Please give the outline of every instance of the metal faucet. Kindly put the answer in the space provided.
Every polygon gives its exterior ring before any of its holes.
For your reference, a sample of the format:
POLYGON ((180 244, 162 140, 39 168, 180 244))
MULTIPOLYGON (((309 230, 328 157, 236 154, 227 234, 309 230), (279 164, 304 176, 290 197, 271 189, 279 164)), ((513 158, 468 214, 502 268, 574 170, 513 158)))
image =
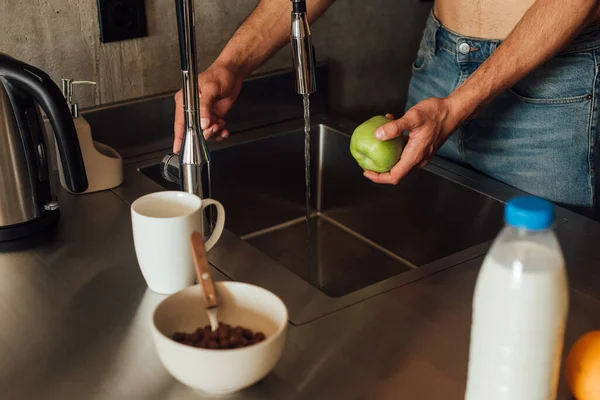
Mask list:
MULTIPOLYGON (((210 154, 200 126, 199 99, 198 90, 198 75, 196 69, 196 57, 194 11, 194 0, 175 0, 176 5, 183 88, 183 98, 185 118, 185 130, 180 154, 166 154, 161 163, 161 173, 166 180, 179 184, 181 190, 195 194, 201 198, 211 197, 210 184, 210 154)), ((296 76, 296 92, 303 95, 313 93, 316 89, 314 49, 307 16, 305 0, 292 0, 290 43, 292 51, 293 68, 296 76)), ((211 214, 209 221, 212 226, 213 219, 211 214)))
POLYGON ((178 154, 168 154, 161 164, 161 170, 165 178, 180 185, 181 190, 194 194, 203 199, 210 197, 210 154, 200 124, 198 84, 198 77, 196 59, 194 0, 175 0, 178 29, 183 90, 183 100, 185 127, 181 150, 178 154))
POLYGON ((311 32, 309 26, 305 0, 292 0, 292 5, 290 42, 292 53, 293 66, 296 77, 296 90, 298 94, 310 94, 316 91, 315 58, 311 32))

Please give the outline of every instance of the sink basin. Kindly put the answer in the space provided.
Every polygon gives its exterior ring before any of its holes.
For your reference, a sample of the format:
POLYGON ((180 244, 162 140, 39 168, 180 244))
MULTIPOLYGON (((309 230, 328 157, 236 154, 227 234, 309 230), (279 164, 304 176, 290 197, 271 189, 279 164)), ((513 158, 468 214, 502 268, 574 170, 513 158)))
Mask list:
MULTIPOLYGON (((396 186, 375 184, 363 177, 362 170, 349 153, 349 134, 323 124, 312 126, 311 142, 310 223, 306 222, 304 159, 304 133, 300 129, 266 135, 238 134, 211 149, 212 197, 222 202, 226 210, 226 228, 328 296, 337 298, 403 274, 493 239, 501 227, 503 207, 501 202, 454 182, 426 169, 415 170, 396 186)), ((160 177, 159 165, 152 165, 139 170, 166 189, 179 189, 160 177)))

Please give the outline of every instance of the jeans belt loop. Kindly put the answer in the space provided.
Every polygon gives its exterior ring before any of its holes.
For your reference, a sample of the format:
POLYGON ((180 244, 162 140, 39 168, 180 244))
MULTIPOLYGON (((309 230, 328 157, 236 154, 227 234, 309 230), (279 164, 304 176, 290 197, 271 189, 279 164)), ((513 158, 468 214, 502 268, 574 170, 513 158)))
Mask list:
POLYGON ((431 42, 432 40, 431 47, 431 55, 434 56, 437 54, 437 40, 438 42, 437 36, 440 30, 440 26, 434 19, 434 30, 433 32, 431 42))

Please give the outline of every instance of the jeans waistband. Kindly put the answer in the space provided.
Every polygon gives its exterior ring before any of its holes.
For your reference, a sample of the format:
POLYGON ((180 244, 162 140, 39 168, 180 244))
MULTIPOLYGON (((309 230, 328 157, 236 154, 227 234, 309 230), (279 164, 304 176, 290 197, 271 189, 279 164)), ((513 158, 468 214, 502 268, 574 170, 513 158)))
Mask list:
MULTIPOLYGON (((447 28, 437 19, 432 9, 429 16, 424 33, 424 38, 430 42, 436 50, 443 50, 457 55, 458 61, 469 62, 483 62, 504 41, 500 39, 484 39, 466 36, 462 35, 447 28)), ((557 53, 564 54, 589 51, 600 47, 600 24, 595 24, 589 26, 565 47, 557 53)))

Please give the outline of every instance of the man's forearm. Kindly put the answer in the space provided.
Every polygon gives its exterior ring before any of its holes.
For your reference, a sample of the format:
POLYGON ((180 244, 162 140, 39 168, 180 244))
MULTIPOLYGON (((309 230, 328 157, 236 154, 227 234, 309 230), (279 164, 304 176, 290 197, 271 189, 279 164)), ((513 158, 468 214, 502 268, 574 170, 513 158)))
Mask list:
POLYGON ((511 87, 533 70, 548 60, 573 39, 586 25, 594 14, 598 4, 597 0, 537 0, 524 15, 520 21, 498 49, 458 88, 448 97, 457 107, 462 120, 468 119, 475 113, 481 105, 485 104, 503 91, 511 87))
MULTIPOLYGON (((247 75, 268 60, 271 56, 285 45, 289 40, 292 5, 291 0, 261 0, 257 7, 234 34, 217 59, 217 61, 233 66, 240 74, 247 75)), ((313 22, 336 0, 306 0, 309 23, 313 22)))

